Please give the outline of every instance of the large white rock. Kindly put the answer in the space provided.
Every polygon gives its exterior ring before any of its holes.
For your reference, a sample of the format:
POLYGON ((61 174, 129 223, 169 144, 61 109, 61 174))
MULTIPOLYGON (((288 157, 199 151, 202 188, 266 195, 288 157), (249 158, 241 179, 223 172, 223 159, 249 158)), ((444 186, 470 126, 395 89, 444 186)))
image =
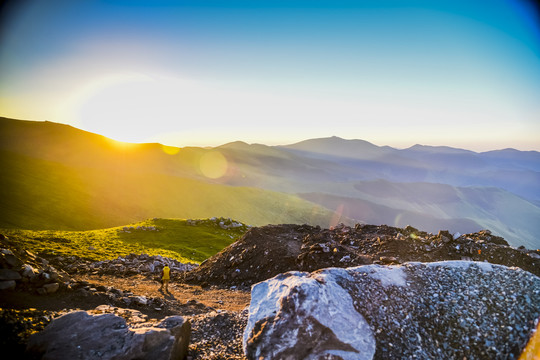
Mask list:
POLYGON ((332 355, 344 360, 354 360, 371 359, 375 351, 375 340, 367 322, 354 308, 352 298, 337 282, 341 276, 349 278, 345 270, 335 269, 332 273, 319 273, 311 276, 307 273, 293 272, 279 275, 272 279, 255 285, 252 290, 249 318, 243 341, 245 351, 250 359, 321 359, 332 355))

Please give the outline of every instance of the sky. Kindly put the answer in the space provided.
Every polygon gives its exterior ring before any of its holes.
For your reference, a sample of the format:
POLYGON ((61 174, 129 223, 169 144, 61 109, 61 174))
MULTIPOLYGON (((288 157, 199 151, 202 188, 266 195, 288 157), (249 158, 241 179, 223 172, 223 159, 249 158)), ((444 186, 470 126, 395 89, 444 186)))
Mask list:
POLYGON ((121 141, 134 142, 157 142, 174 146, 215 146, 236 140, 271 145, 288 144, 311 138, 335 136, 403 148, 416 144, 452 146, 481 151, 511 147, 522 150, 540 150, 540 11, 530 0, 305 0, 174 1, 170 0, 6 0, 0 8, 0 116, 21 119, 64 123, 121 141))

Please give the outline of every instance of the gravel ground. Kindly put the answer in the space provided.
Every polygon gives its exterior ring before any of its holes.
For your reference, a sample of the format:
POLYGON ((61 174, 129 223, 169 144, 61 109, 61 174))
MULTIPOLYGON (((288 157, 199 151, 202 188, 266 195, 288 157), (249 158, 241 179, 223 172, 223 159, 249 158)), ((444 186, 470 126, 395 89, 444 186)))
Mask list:
POLYGON ((356 310, 363 315, 370 325, 377 341, 375 359, 517 359, 537 325, 540 314, 540 278, 520 269, 513 271, 497 271, 498 266, 484 265, 480 266, 474 265, 470 266, 463 272, 457 264, 455 271, 444 271, 442 266, 406 264, 403 268, 407 276, 408 286, 373 287, 364 285, 374 279, 362 274, 355 275, 356 283, 343 283, 342 286, 362 293, 364 297, 373 299, 369 302, 359 301, 355 303, 356 310), (401 338, 407 338, 403 343, 396 340, 401 338), (515 295, 528 293, 533 295, 515 295))
POLYGON ((215 312, 188 317, 192 325, 192 334, 188 360, 202 359, 211 360, 243 360, 247 358, 243 355, 242 342, 243 332, 247 323, 248 313, 248 309, 241 311, 225 311, 215 312))

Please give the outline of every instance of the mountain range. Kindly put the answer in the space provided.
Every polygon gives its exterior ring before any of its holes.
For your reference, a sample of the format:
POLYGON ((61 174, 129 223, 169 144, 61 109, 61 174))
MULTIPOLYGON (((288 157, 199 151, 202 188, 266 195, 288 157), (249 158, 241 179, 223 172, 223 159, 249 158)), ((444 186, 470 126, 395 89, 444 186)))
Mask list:
POLYGON ((156 144, 134 144, 122 143, 63 124, 0 118, 0 161, 3 169, 0 175, 0 227, 33 229, 86 230, 121 225, 154 217, 177 218, 231 217, 248 224, 306 223, 328 227, 341 222, 348 224, 356 223, 383 224, 399 227, 410 225, 426 231, 446 230, 465 233, 488 229, 517 247, 540 248, 540 152, 508 149, 480 153, 462 149, 416 145, 406 149, 378 146, 362 140, 347 140, 335 137, 308 140, 286 146, 273 146, 235 142, 212 148, 188 147, 178 148, 156 144))

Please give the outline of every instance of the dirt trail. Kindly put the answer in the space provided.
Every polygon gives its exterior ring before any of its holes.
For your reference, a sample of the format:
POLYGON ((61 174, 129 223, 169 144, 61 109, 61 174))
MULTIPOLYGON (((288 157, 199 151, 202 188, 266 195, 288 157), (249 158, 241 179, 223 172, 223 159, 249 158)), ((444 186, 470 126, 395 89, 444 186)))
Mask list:
POLYGON ((74 279, 85 281, 95 285, 110 286, 125 291, 131 291, 135 296, 156 297, 162 297, 168 300, 174 300, 182 304, 194 300, 208 307, 231 311, 241 311, 249 304, 250 298, 250 292, 215 287, 202 289, 200 286, 171 282, 169 285, 169 294, 159 290, 160 284, 143 276, 137 275, 124 278, 122 277, 116 277, 93 275, 78 275, 74 279))
MULTIPOLYGON (((203 289, 197 285, 191 285, 172 282, 169 286, 169 292, 159 291, 160 284, 143 276, 138 275, 126 277, 119 277, 92 275, 86 274, 81 275, 77 274, 72 279, 76 281, 84 281, 88 283, 91 289, 102 286, 115 288, 124 291, 130 291, 135 296, 143 296, 147 298, 159 298, 164 300, 167 306, 159 308, 144 306, 137 306, 136 309, 152 318, 159 319, 174 314, 187 315, 204 312, 211 310, 241 311, 249 305, 250 293, 245 291, 213 287, 203 289)), ((109 304, 110 300, 100 295, 99 291, 93 294, 91 292, 63 291, 46 295, 39 295, 22 291, 1 292, 1 303, 3 308, 24 309, 33 308, 38 310, 59 311, 66 309, 76 309, 89 310, 103 304, 109 304)))

